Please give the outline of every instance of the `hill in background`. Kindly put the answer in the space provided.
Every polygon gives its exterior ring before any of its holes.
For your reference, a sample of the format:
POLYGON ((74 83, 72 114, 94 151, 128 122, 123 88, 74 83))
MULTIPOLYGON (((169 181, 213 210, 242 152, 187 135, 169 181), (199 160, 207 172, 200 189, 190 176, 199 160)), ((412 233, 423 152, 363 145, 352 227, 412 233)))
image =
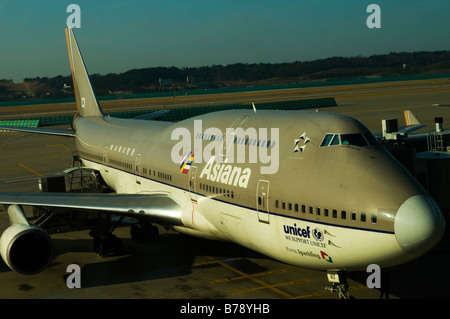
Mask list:
MULTIPOLYGON (((125 94, 134 94, 180 90, 195 90, 209 88, 234 87, 254 85, 297 83, 335 79, 342 79, 372 77, 379 77, 389 75, 416 75, 442 73, 450 72, 450 51, 394 53, 383 55, 376 55, 368 57, 336 57, 306 62, 279 63, 275 64, 265 63, 246 64, 240 63, 223 66, 219 65, 186 68, 168 67, 159 67, 135 69, 119 74, 112 73, 104 75, 94 74, 90 76, 94 89, 99 96, 125 94)), ((16 84, 9 80, 0 80, 0 101, 9 101, 73 97, 72 80, 70 75, 66 76, 61 75, 51 78, 46 77, 28 78, 24 79, 23 83, 16 84)))

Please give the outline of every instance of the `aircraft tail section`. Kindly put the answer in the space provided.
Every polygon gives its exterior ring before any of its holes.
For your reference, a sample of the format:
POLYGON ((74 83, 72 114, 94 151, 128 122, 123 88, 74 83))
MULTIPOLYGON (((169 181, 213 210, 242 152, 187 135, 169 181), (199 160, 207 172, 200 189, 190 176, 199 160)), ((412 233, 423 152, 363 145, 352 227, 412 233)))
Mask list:
POLYGON ((404 113, 405 122, 407 126, 412 125, 416 125, 421 124, 420 122, 414 114, 409 110, 405 110, 404 113))
POLYGON ((417 130, 424 127, 424 126, 410 110, 405 110, 404 113, 404 115, 406 127, 405 127, 398 131, 405 133, 409 133, 417 130))
POLYGON ((75 37, 71 28, 66 28, 66 39, 68 52, 71 71, 78 113, 84 117, 103 116, 102 110, 100 108, 92 87, 89 78, 85 65, 77 44, 75 37))

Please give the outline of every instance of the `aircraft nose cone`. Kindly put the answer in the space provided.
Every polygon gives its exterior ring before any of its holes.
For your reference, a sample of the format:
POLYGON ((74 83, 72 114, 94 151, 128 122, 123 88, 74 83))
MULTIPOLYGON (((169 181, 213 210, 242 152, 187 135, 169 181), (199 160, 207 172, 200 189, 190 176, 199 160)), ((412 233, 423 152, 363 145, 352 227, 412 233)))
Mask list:
POLYGON ((406 251, 418 255, 423 254, 437 244, 444 234, 445 226, 445 222, 442 213, 437 205, 431 197, 422 195, 415 195, 406 200, 399 208, 396 215, 394 225, 395 234, 398 244, 406 251))

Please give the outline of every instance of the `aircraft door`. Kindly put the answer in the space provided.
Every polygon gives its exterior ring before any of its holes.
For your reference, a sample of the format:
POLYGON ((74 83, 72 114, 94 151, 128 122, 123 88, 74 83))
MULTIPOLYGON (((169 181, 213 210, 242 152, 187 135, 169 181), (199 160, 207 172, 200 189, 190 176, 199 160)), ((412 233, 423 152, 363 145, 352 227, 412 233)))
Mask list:
POLYGON ((196 188, 196 181, 197 167, 192 165, 189 171, 189 188, 190 196, 191 200, 196 202, 197 201, 196 196, 197 191, 196 188))
POLYGON ((141 172, 142 174, 141 166, 142 156, 141 154, 137 154, 136 156, 135 163, 135 170, 136 180, 136 184, 140 185, 141 183, 141 172))
POLYGON ((109 172, 108 171, 107 167, 109 163, 108 156, 108 151, 109 151, 108 147, 105 147, 103 153, 103 163, 105 166, 105 172, 109 172))
POLYGON ((269 215, 269 181, 261 180, 259 180, 257 186, 256 202, 257 212, 259 222, 267 223, 270 224, 269 215))

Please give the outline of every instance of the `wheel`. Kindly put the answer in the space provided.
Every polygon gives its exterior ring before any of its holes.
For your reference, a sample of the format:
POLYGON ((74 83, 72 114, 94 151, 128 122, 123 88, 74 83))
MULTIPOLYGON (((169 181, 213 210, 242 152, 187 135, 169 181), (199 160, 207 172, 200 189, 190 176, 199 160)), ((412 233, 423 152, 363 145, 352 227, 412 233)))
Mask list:
POLYGON ((110 253, 114 253, 118 254, 122 253, 123 249, 123 244, 121 239, 114 235, 109 235, 105 237, 95 237, 94 240, 94 251, 100 256, 104 256, 109 254, 110 253))
POLYGON ((157 227, 153 225, 145 223, 139 223, 141 224, 134 225, 131 227, 130 232, 131 238, 135 241, 141 244, 152 242, 154 242, 158 239, 159 235, 159 232, 157 227))
POLYGON ((95 237, 94 240, 94 250, 97 254, 99 256, 103 256, 107 254, 107 246, 104 239, 99 237, 95 237))
POLYGON ((136 224, 138 225, 132 225, 130 229, 130 234, 132 239, 138 243, 140 244, 144 244, 146 241, 146 237, 145 232, 142 228, 140 224, 136 224))
POLYGON ((149 236, 151 241, 153 242, 158 240, 159 236, 159 231, 157 227, 153 225, 149 231, 149 236))

